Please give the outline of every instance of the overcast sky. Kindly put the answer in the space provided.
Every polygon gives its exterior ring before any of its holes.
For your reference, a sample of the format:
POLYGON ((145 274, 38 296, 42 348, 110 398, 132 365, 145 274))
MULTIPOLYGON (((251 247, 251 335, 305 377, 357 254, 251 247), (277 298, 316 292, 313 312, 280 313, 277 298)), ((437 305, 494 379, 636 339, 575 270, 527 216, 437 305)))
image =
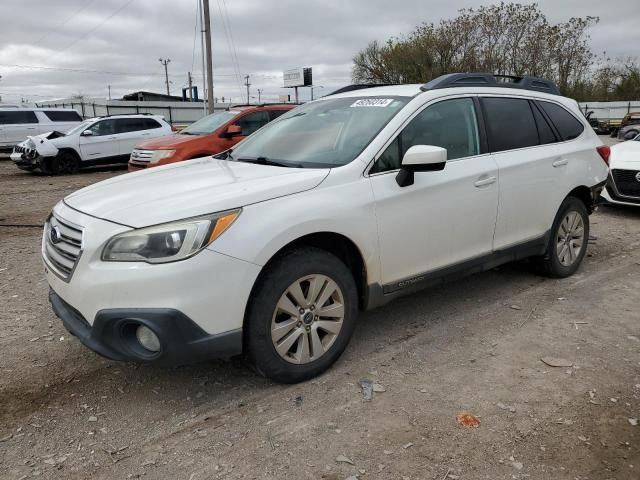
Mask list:
MULTIPOLYGON (((0 94, 5 102, 17 102, 22 96, 34 100, 65 97, 75 94, 106 97, 109 83, 114 98, 137 90, 164 91, 164 73, 158 58, 170 58, 169 70, 172 93, 179 95, 190 70, 201 89, 202 75, 199 35, 194 36, 198 0, 1 0, 0 5, 0 94)), ((350 82, 351 60, 354 54, 372 40, 410 32, 419 22, 434 22, 455 16, 459 8, 499 3, 467 0, 210 0, 213 22, 215 96, 240 101, 242 76, 250 74, 251 96, 257 96, 257 88, 263 89, 263 99, 277 99, 278 95, 292 93, 282 87, 282 69, 313 66, 314 83, 319 86, 316 96, 350 82), (222 15, 226 5, 227 17, 222 15)), ((600 16, 600 23, 590 31, 594 52, 624 57, 640 55, 640 0, 538 0, 538 4, 551 22, 565 21, 572 16, 600 16)), ((300 89, 302 98, 308 97, 308 89, 300 89)))

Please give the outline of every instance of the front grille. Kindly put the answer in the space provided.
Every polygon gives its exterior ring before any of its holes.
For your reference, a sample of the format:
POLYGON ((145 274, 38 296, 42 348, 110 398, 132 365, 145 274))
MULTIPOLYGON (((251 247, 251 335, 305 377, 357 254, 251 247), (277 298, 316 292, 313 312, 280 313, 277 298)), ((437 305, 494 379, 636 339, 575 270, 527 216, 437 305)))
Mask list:
POLYGON ((58 217, 52 214, 45 224, 44 228, 42 246, 42 252, 46 262, 51 269, 60 277, 66 281, 70 280, 74 270, 82 252, 83 242, 83 232, 82 228, 58 217))
POLYGON ((620 194, 625 196, 640 197, 640 180, 636 178, 640 171, 636 170, 613 169, 612 174, 613 180, 616 188, 620 194))
POLYGON ((130 159, 132 161, 145 163, 149 163, 151 160, 154 152, 151 150, 143 150, 133 149, 130 159))

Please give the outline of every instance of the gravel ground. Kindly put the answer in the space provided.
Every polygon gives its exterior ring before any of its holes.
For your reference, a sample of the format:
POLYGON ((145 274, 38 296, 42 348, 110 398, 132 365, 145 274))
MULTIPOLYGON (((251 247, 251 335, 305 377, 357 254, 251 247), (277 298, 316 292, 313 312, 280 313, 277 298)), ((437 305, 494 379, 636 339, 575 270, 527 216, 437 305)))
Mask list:
POLYGON ((355 336, 341 360, 323 376, 301 385, 281 386, 259 378, 239 358, 172 370, 106 361, 88 350, 66 332, 50 310, 39 257, 40 227, 52 205, 65 195, 84 185, 125 172, 105 170, 52 178, 18 172, 9 162, 0 160, 0 479, 46 478, 271 479, 511 479, 624 480, 640 478, 640 378, 640 209, 602 208, 592 216, 592 240, 582 269, 570 279, 552 280, 535 276, 522 264, 510 265, 404 298, 361 316, 355 336), (364 378, 380 385, 371 401, 364 401, 359 383, 364 378), (478 428, 464 428, 455 419, 464 412, 480 417, 478 428), (564 359, 572 366, 550 367, 540 359, 564 359))

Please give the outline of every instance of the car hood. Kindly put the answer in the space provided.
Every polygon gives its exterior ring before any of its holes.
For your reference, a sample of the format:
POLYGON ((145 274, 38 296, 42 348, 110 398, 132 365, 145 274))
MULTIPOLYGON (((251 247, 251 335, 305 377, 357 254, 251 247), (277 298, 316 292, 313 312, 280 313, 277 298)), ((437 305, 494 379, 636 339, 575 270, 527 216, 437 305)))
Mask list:
POLYGON ((640 141, 630 140, 632 141, 626 141, 615 145, 611 147, 610 166, 612 168, 627 168, 640 169, 640 141))
POLYGON ((153 150, 162 149, 174 149, 191 142, 195 140, 200 140, 205 136, 203 135, 172 134, 144 141, 135 147, 139 149, 149 149, 153 150))
POLYGON ((320 184, 329 173, 329 169, 305 169, 278 167, 220 160, 207 157, 122 175, 82 189, 66 197, 64 202, 72 208, 95 217, 138 228, 245 206, 251 204, 312 189, 320 184))

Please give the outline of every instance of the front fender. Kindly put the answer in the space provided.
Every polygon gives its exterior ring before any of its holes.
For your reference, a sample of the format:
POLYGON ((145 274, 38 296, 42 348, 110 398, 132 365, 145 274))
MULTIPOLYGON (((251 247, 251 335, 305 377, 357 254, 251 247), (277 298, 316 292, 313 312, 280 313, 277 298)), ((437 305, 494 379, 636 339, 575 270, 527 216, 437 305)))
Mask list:
POLYGON ((380 281, 380 269, 377 228, 374 200, 370 184, 366 179, 359 179, 354 182, 326 187, 319 187, 312 190, 251 205, 244 207, 241 215, 228 231, 208 248, 224 254, 263 266, 288 244, 305 236, 316 233, 334 233, 342 235, 352 241, 361 253, 367 273, 367 283, 380 281))

